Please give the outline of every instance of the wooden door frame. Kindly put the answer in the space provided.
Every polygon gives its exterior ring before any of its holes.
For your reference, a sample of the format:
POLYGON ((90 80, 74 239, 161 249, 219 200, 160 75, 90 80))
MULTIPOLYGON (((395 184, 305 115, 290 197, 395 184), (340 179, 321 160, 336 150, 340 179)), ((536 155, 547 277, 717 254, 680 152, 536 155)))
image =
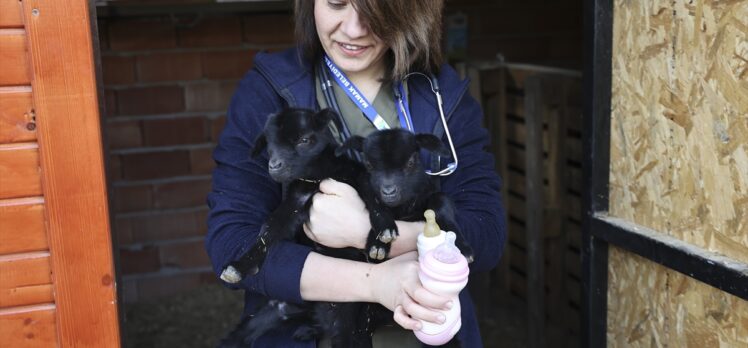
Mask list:
POLYGON ((110 220, 100 113, 100 91, 97 77, 98 43, 94 41, 96 37, 96 18, 92 0, 51 1, 47 0, 22 0, 22 6, 29 55, 32 65, 32 93, 37 125, 41 172, 55 299, 58 344, 62 347, 112 347, 120 344, 113 248, 110 220))
POLYGON ((608 251, 609 244, 621 248, 733 295, 748 301, 748 287, 739 285, 748 283, 748 266, 716 253, 687 243, 646 227, 608 215, 610 152, 613 7, 613 0, 586 0, 584 17, 585 43, 583 155, 583 180, 585 184, 583 194, 582 273, 583 277, 582 310, 582 347, 606 347, 607 329, 608 251))

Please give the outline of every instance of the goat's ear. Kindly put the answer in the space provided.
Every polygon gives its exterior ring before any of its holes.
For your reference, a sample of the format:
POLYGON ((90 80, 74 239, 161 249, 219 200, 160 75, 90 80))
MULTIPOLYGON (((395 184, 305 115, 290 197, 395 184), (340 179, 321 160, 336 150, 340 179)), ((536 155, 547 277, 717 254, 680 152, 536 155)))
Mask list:
POLYGON ((327 127, 334 117, 338 115, 331 109, 328 108, 321 111, 314 115, 313 122, 313 127, 315 131, 323 130, 327 127))
POLYGON ((255 144, 252 150, 251 155, 253 157, 257 157, 262 151, 262 150, 266 148, 267 144, 267 140, 263 132, 257 139, 256 138, 255 144))
POLYGON ((340 146, 336 148, 335 153, 336 156, 340 156, 349 150, 354 150, 360 152, 363 150, 363 144, 365 139, 360 136, 353 136, 348 139, 340 146))
POLYGON ((448 157, 450 154, 449 150, 442 142, 439 138, 431 134, 416 134, 415 137, 416 144, 421 148, 429 151, 443 157, 448 157))

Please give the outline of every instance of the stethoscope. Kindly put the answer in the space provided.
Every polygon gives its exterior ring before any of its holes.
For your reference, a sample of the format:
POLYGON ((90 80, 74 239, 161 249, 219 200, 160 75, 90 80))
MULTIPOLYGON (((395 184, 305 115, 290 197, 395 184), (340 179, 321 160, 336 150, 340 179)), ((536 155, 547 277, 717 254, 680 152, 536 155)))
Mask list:
MULTIPOLYGON (((426 170, 425 173, 434 176, 448 176, 455 172, 458 166, 458 158, 447 123, 443 108, 443 103, 437 79, 432 73, 430 77, 420 72, 413 72, 406 75, 399 84, 393 83, 393 90, 396 100, 402 127, 414 132, 413 124, 410 115, 404 93, 403 83, 410 77, 414 75, 419 75, 427 79, 436 98, 439 112, 443 127, 445 131, 453 159, 445 168, 437 172, 426 170)), ((347 79, 342 71, 339 71, 332 61, 325 57, 325 59, 321 60, 317 70, 317 77, 321 84, 321 88, 326 102, 329 107, 336 111, 337 116, 336 125, 341 135, 343 141, 351 137, 351 133, 344 120, 341 115, 341 112, 334 93, 330 73, 334 73, 338 83, 346 83, 347 79)), ((391 128, 378 115, 372 116, 367 115, 367 119, 379 130, 391 128)), ((357 90, 353 85, 353 97, 350 92, 346 91, 355 102, 364 96, 356 96, 357 90)), ((358 153, 351 154, 360 161, 361 159, 358 153)))

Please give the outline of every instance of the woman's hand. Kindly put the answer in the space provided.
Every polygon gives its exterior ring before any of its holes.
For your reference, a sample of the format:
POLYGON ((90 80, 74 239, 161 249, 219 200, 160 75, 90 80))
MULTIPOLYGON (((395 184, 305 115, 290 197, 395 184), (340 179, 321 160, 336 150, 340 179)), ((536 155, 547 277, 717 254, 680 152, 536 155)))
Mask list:
POLYGON ((439 311, 449 309, 452 304, 448 298, 432 293, 422 286, 418 277, 418 271, 417 252, 409 252, 373 266, 369 277, 372 296, 379 303, 394 312, 394 320, 405 329, 416 330, 421 328, 421 320, 439 324, 445 321, 444 315, 439 311))
POLYGON ((360 249, 365 249, 367 236, 371 228, 369 220, 369 214, 356 190, 349 185, 330 179, 326 179, 320 183, 320 193, 315 194, 309 213, 309 221, 304 226, 304 231, 309 238, 318 243, 333 248, 353 247, 360 249))

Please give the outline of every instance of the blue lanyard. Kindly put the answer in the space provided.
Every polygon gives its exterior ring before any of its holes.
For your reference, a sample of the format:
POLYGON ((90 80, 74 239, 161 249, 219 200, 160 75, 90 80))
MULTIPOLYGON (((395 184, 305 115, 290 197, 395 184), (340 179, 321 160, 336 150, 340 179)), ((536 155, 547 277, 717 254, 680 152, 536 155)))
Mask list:
MULTIPOLYGON (((384 119, 379 114, 372 105, 359 90, 335 64, 325 54, 324 61, 340 87, 357 106, 375 127, 379 130, 390 129, 390 127, 384 119)), ((409 107, 407 101, 404 97, 404 87, 400 82, 397 87, 397 93, 399 105, 396 106, 400 123, 402 127, 413 132, 412 120, 409 113, 409 107)))

